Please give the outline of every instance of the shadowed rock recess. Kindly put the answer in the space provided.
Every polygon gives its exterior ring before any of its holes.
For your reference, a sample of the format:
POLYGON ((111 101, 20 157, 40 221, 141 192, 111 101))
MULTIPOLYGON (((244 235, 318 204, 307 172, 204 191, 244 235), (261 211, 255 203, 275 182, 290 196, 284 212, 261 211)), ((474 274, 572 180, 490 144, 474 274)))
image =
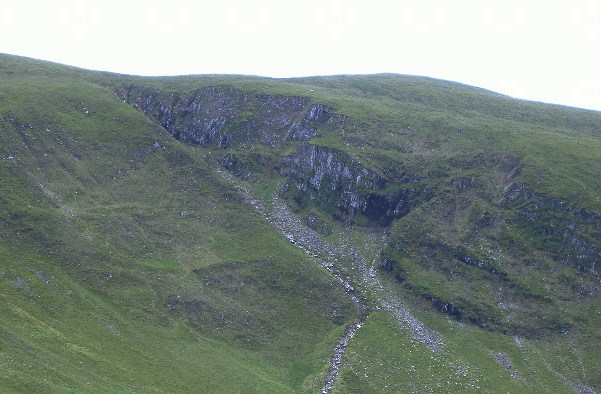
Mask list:
POLYGON ((350 156, 342 152, 313 145, 305 144, 294 154, 283 161, 289 169, 288 179, 291 181, 282 189, 297 199, 308 198, 333 207, 338 207, 340 214, 336 215, 339 219, 351 219, 358 213, 362 213, 372 224, 388 225, 395 219, 405 215, 409 212, 412 201, 415 201, 419 192, 412 188, 401 189, 391 192, 388 188, 387 182, 376 173, 364 167, 350 156), (295 187, 290 188, 290 183, 295 187))

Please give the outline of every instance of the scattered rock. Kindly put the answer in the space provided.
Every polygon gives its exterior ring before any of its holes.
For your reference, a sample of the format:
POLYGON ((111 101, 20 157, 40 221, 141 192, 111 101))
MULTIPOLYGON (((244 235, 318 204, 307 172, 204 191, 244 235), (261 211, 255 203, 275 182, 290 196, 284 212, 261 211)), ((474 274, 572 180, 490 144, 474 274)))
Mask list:
POLYGON ((29 290, 29 286, 22 278, 18 277, 15 281, 11 282, 11 285, 18 288, 22 289, 29 290))
POLYGON ((361 327, 373 308, 366 306, 360 293, 352 284, 350 278, 345 275, 336 267, 339 258, 351 259, 354 266, 362 270, 362 279, 367 287, 381 295, 377 309, 387 311, 397 320, 398 324, 411 332, 415 341, 425 344, 434 352, 440 352, 444 345, 440 336, 434 331, 421 322, 413 315, 394 291, 384 286, 378 279, 374 269, 375 261, 368 270, 366 259, 355 249, 335 246, 322 240, 315 231, 302 224, 299 218, 291 212, 283 201, 274 196, 272 210, 268 210, 261 201, 252 197, 249 190, 238 184, 234 176, 226 171, 219 171, 222 177, 238 190, 244 198, 246 204, 253 207, 262 214, 290 240, 310 256, 316 258, 331 274, 335 276, 344 288, 347 294, 360 309, 360 317, 347 327, 343 336, 334 348, 330 369, 322 387, 322 393, 329 393, 336 380, 343 361, 343 356, 349 342, 361 327))

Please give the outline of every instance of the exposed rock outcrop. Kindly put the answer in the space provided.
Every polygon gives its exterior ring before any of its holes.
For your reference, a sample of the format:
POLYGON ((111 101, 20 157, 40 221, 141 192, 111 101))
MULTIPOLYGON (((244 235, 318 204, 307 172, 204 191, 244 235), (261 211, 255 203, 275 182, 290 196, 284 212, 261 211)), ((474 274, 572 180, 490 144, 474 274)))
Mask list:
MULTIPOLYGON (((397 189, 392 191, 388 190, 387 182, 375 172, 366 168, 347 154, 333 149, 304 144, 296 153, 285 159, 285 164, 289 169, 289 179, 293 186, 292 194, 300 198, 308 198, 312 200, 317 200, 338 207, 343 218, 352 219, 359 213, 365 215, 370 221, 378 224, 387 225, 394 219, 403 216, 409 212, 412 202, 420 193, 413 188, 397 189)), ((290 183, 286 186, 290 189, 290 183)))
MULTIPOLYGON (((276 147, 294 141, 307 141, 317 136, 319 130, 333 130, 344 126, 346 118, 333 112, 331 108, 319 103, 313 103, 306 97, 261 94, 241 91, 232 87, 205 87, 187 95, 176 93, 163 93, 155 89, 135 86, 117 91, 117 95, 135 108, 154 119, 177 139, 186 143, 217 146, 223 148, 250 146, 260 144, 276 147)), ((357 214, 364 215, 372 224, 388 225, 391 221, 408 213, 411 202, 419 193, 411 187, 388 190, 387 182, 375 172, 367 169, 349 155, 336 150, 304 143, 296 153, 285 159, 284 164, 288 169, 289 183, 295 186, 297 192, 339 208, 339 212, 331 212, 340 219, 354 221, 357 214)), ((251 167, 256 164, 241 160, 234 154, 228 153, 221 160, 221 164, 243 179, 248 179, 253 172, 251 167)))
POLYGON ((157 121, 177 139, 183 142, 204 145, 212 144, 221 147, 242 146, 255 143, 272 146, 290 141, 306 141, 316 136, 320 128, 333 127, 327 122, 341 118, 328 107, 322 104, 311 103, 308 98, 295 96, 272 95, 244 92, 232 87, 206 87, 187 95, 175 93, 165 94, 155 89, 132 86, 118 91, 117 95, 135 108, 157 121))

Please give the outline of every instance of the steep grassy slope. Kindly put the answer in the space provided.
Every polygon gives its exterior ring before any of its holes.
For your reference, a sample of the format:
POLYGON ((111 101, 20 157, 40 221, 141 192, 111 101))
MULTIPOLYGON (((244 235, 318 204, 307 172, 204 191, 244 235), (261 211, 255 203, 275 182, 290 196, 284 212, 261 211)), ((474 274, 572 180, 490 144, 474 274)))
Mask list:
POLYGON ((91 72, 14 57, 0 57, 0 285, 5 319, 0 332, 1 387, 18 391, 36 390, 143 391, 319 391, 336 341, 359 312, 338 281, 353 285, 362 303, 375 309, 351 340, 333 392, 408 391, 567 392, 601 387, 598 374, 601 319, 598 264, 601 259, 601 117, 600 113, 515 100, 483 90, 443 81, 394 75, 321 77, 281 80, 251 77, 207 76, 144 78, 91 72), (385 306, 400 297, 442 338, 443 349, 434 353, 385 306), (315 232, 308 244, 296 243, 319 259, 309 258, 266 220, 284 220, 276 205, 283 200, 302 222, 299 232, 315 232), (320 265, 319 257, 333 263, 338 279, 320 265))
POLYGON ((254 212, 241 204, 234 190, 189 151, 117 98, 109 90, 76 78, 50 76, 21 76, 17 69, 1 78, 1 194, 0 229, 2 317, 0 386, 5 390, 29 391, 50 390, 122 391, 137 388, 144 391, 287 391, 298 389, 305 378, 322 371, 338 329, 355 314, 353 305, 327 274, 298 251, 254 212))

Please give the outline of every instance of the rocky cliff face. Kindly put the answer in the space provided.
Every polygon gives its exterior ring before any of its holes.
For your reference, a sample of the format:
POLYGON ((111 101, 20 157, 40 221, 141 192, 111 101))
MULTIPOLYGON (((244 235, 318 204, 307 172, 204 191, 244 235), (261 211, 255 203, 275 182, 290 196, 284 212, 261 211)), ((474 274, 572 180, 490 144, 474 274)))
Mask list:
MULTIPOLYGON (((165 94, 154 89, 132 86, 117 92, 118 96, 140 111, 157 121, 177 139, 185 143, 216 146, 225 149, 260 144, 276 148, 295 141, 308 141, 317 136, 319 130, 335 130, 344 127, 347 118, 334 113, 332 109, 322 104, 310 102, 308 98, 291 96, 272 96, 264 94, 244 92, 230 87, 206 87, 187 96, 175 93, 165 94)), ((298 197, 321 201, 339 208, 338 217, 349 221, 359 214, 366 216, 372 223, 387 225, 395 218, 407 213, 411 204, 411 200, 418 192, 410 188, 385 191, 388 187, 387 182, 375 172, 369 170, 345 153, 304 143, 295 153, 284 159, 283 170, 289 177, 287 190, 298 197)), ((246 161, 232 152, 225 152, 219 163, 240 177, 248 179, 261 160, 250 159, 246 161)))
POLYGON ((316 136, 319 128, 332 128, 335 123, 340 121, 341 117, 333 114, 331 109, 324 105, 312 103, 305 97, 275 96, 257 93, 243 92, 231 87, 207 87, 197 90, 192 95, 164 94, 154 89, 132 86, 127 89, 117 91, 118 96, 134 107, 157 121, 177 139, 183 142, 204 145, 212 144, 224 148, 258 143, 273 146, 290 141, 306 141, 316 136))
POLYGON ((413 199, 417 196, 418 192, 414 188, 399 189, 392 191, 388 190, 388 183, 376 173, 366 168, 347 154, 336 150, 305 144, 293 155, 285 159, 285 163, 289 169, 289 178, 288 191, 293 184, 291 192, 299 197, 315 200, 338 207, 346 219, 351 219, 358 214, 363 214, 371 221, 378 224, 387 225, 395 218, 401 217, 409 211, 413 199))

